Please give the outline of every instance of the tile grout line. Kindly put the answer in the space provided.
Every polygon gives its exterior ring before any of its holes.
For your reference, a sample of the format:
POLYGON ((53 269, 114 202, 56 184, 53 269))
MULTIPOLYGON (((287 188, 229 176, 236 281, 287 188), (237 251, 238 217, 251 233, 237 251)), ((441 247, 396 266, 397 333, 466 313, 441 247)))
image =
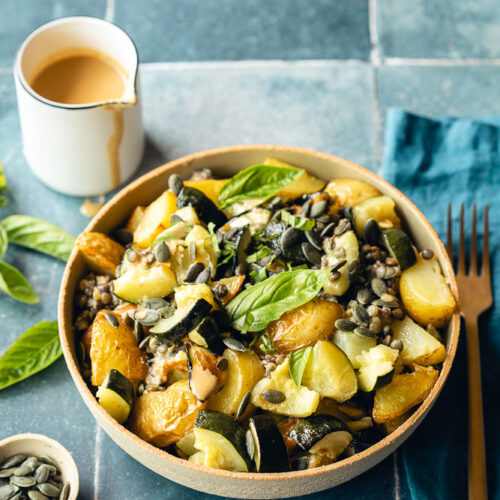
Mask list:
POLYGON ((383 65, 388 66, 500 66, 500 58, 492 58, 488 59, 476 58, 459 58, 455 59, 447 58, 403 58, 389 57, 384 59, 383 65))
POLYGON ((400 480, 398 462, 397 464, 398 458, 398 451, 393 452, 394 474, 394 496, 395 500, 399 500, 401 499, 400 488, 400 480))
POLYGON ((107 0, 105 13, 104 20, 109 22, 113 22, 114 21, 115 7, 115 0, 107 0))
POLYGON ((100 459, 100 448, 102 437, 102 432, 101 428, 99 424, 97 424, 96 436, 95 443, 95 448, 94 461, 95 465, 94 482, 94 493, 93 500, 98 500, 99 473, 100 459))

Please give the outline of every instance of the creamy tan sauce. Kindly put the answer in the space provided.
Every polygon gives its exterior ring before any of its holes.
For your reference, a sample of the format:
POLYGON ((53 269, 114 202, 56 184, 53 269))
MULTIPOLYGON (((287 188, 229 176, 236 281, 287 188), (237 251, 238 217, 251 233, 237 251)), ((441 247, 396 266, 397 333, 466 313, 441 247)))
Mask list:
POLYGON ((80 213, 85 216, 91 218, 95 216, 98 212, 104 205, 104 201, 94 202, 87 198, 82 204, 80 207, 80 213))
POLYGON ((123 113, 124 107, 116 105, 114 106, 106 106, 112 114, 114 130, 113 135, 108 139, 107 146, 111 184, 113 189, 119 186, 121 182, 119 153, 119 149, 123 136, 123 113))
POLYGON ((118 63, 108 55, 96 50, 80 47, 61 52, 45 60, 33 74, 29 83, 35 92, 45 98, 58 103, 79 105, 117 100, 123 96, 128 75, 118 63))

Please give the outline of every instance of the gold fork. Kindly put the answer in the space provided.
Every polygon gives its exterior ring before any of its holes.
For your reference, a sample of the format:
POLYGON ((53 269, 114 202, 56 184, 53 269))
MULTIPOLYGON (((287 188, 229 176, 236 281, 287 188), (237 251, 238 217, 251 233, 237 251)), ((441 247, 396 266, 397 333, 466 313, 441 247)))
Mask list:
MULTIPOLYGON (((465 320, 467 351, 468 379, 468 481, 469 499, 478 500, 487 499, 486 465, 481 380, 480 357, 478 331, 478 316, 491 307, 493 302, 492 298, 488 230, 488 204, 484 209, 484 229, 481 274, 478 274, 476 215, 476 204, 473 204, 472 211, 470 262, 469 274, 466 273, 466 259, 464 217, 464 204, 460 206, 460 230, 457 279, 460 301, 460 311, 465 320)), ((450 203, 448 209, 448 216, 447 247, 449 256, 453 263, 452 212, 450 203)))

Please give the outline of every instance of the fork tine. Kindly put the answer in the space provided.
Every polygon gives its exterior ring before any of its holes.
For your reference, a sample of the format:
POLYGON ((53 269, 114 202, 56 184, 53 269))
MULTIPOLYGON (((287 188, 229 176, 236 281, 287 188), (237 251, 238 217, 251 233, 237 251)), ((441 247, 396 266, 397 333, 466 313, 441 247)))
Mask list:
POLYGON ((465 241, 464 218, 464 204, 462 203, 460 207, 460 227, 459 244, 458 267, 458 274, 465 274, 465 241))
POLYGON ((452 222, 452 206, 450 202, 448 205, 447 229, 447 250, 449 258, 453 265, 453 245, 452 222))
POLYGON ((487 203, 484 208, 484 218, 483 241, 482 270, 481 274, 484 275, 488 274, 489 276, 490 270, 489 245, 489 207, 487 203))
POLYGON ((477 275, 477 236, 476 221, 477 217, 476 208, 476 203, 473 203, 472 212, 472 221, 471 236, 470 249, 471 247, 470 254, 470 269, 469 273, 472 275, 477 275))

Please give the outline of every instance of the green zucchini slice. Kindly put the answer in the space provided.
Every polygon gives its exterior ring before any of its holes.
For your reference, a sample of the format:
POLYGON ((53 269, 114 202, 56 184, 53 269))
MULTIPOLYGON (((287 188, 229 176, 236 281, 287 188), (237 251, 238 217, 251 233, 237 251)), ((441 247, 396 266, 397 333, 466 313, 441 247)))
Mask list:
POLYGON ((415 252, 409 238, 405 232, 399 229, 393 228, 389 229, 382 230, 382 239, 386 247, 391 254, 397 261, 402 271, 414 265, 417 261, 415 252))
POLYGON ((120 423, 124 423, 127 419, 134 401, 134 390, 133 386, 129 380, 117 370, 111 369, 101 385, 98 389, 96 395, 101 406, 116 420, 120 423))
POLYGON ((248 472, 251 462, 247 452, 246 446, 245 431, 240 423, 228 415, 212 410, 200 410, 195 421, 194 428, 195 440, 194 447, 200 451, 189 457, 192 462, 210 467, 239 472, 248 472))
POLYGON ((319 455, 326 455, 334 460, 345 450, 352 440, 352 435, 345 423, 335 416, 321 414, 306 418, 290 431, 289 436, 305 451, 319 455))
POLYGON ((179 440, 175 443, 177 447, 185 456, 190 456, 194 454, 200 450, 195 448, 194 443, 195 445, 195 437, 194 432, 191 432, 179 440))
POLYGON ((190 206, 194 208, 199 218, 206 224, 213 222, 217 228, 223 225, 227 222, 227 218, 207 196, 201 191, 195 188, 188 186, 184 186, 180 192, 177 201, 177 206, 180 208, 190 206))
POLYGON ((377 341, 376 337, 368 337, 352 332, 347 332, 339 330, 335 334, 333 340, 334 344, 338 346, 345 354, 351 363, 354 369, 360 368, 360 364, 357 360, 357 356, 377 345, 377 341))
POLYGON ((255 463, 257 472, 285 472, 290 470, 290 464, 287 449, 282 435, 274 419, 269 415, 264 414, 252 417, 249 421, 249 430, 247 431, 247 448, 250 448, 253 453, 248 453, 252 456, 255 463), (251 443, 249 447, 248 443, 251 443))
POLYGON ((167 318, 162 318, 150 329, 150 333, 158 335, 159 339, 164 343, 169 345, 177 343, 191 331, 195 329, 200 323, 204 317, 208 315, 213 306, 204 299, 199 299, 193 304, 183 308, 178 308, 173 315, 167 318))
POLYGON ((358 373, 358 380, 360 389, 365 392, 370 392, 390 383, 394 374, 394 366, 399 355, 399 351, 382 344, 380 344, 357 356, 357 360, 360 365, 358 373))
POLYGON ((226 347, 223 343, 220 334, 220 330, 215 320, 212 316, 206 316, 198 326, 196 330, 194 330, 189 333, 189 339, 196 344, 206 348, 215 354, 222 355, 226 347))

